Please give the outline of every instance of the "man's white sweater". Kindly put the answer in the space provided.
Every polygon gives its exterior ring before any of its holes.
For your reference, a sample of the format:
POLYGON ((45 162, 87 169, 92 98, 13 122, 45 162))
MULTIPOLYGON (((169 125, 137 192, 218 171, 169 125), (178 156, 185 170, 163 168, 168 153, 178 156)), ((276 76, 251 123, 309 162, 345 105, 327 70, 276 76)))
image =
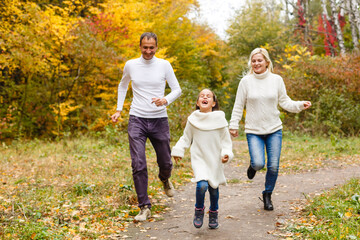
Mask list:
POLYGON ((278 109, 278 105, 289 112, 298 113, 304 109, 304 101, 292 101, 287 94, 284 82, 281 76, 274 74, 267 70, 264 74, 257 74, 255 73, 247 75, 240 81, 237 92, 229 127, 231 129, 239 129, 239 122, 242 118, 244 106, 246 106, 245 125, 245 132, 260 135, 272 133, 282 128, 282 123, 279 116, 280 112, 278 109))
POLYGON ((165 97, 168 105, 181 95, 181 90, 178 82, 171 65, 168 61, 154 57, 150 60, 147 60, 142 57, 127 61, 124 67, 123 75, 118 87, 118 93, 117 112, 122 110, 128 87, 130 80, 132 85, 133 97, 130 109, 130 115, 146 118, 156 118, 167 117, 166 106, 162 106, 158 107, 152 102, 152 98, 156 97, 159 98, 164 98, 166 81, 171 89, 171 92, 165 97))
POLYGON ((207 113, 203 113, 198 110, 192 113, 189 117, 183 135, 172 149, 171 155, 173 156, 184 157, 185 149, 190 147, 192 170, 193 168, 194 176, 191 182, 197 182, 205 179, 211 187, 216 188, 221 184, 226 184, 226 181, 224 173, 224 165, 221 160, 225 155, 229 155, 229 161, 233 158, 232 143, 228 128, 228 124, 223 111, 215 111, 207 113))

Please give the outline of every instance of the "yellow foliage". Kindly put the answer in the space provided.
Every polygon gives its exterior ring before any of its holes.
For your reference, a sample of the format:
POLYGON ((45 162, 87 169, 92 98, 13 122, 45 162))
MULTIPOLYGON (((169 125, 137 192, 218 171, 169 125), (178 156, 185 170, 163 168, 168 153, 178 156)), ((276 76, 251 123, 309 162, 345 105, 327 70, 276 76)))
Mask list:
POLYGON ((82 105, 78 105, 72 106, 74 103, 74 101, 73 100, 69 100, 66 102, 64 102, 57 105, 57 104, 50 105, 51 110, 52 109, 56 116, 56 120, 60 120, 57 118, 60 116, 60 119, 63 122, 68 119, 68 114, 82 107, 82 105))
POLYGON ((290 70, 292 70, 292 67, 289 65, 286 64, 282 66, 284 68, 290 70))
POLYGON ((166 47, 162 47, 164 48, 160 48, 156 53, 156 55, 158 58, 162 58, 165 59, 171 63, 175 62, 177 58, 175 57, 177 56, 168 57, 167 54, 167 49, 166 47))
POLYGON ((352 215, 352 213, 351 212, 347 212, 344 214, 346 218, 350 218, 352 215))

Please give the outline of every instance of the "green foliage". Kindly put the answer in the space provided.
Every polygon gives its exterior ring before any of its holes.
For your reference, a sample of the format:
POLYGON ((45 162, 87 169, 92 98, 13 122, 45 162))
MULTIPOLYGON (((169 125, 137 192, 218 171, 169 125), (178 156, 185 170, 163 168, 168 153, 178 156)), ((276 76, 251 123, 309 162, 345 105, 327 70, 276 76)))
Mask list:
POLYGON ((94 184, 90 184, 81 182, 74 185, 74 192, 75 192, 77 196, 81 196, 92 193, 94 190, 95 185, 94 184))
POLYGON ((286 34, 287 28, 280 17, 280 5, 274 1, 261 1, 257 0, 255 1, 247 1, 244 7, 240 9, 235 17, 232 21, 230 26, 227 31, 229 35, 228 43, 233 51, 233 56, 248 56, 252 50, 258 47, 267 45, 273 47, 269 49, 270 53, 282 51, 284 45, 290 41, 285 37, 290 35, 286 34))
POLYGON ((308 110, 296 115, 285 113, 284 123, 293 129, 303 130, 308 131, 314 134, 324 134, 328 135, 335 134, 345 136, 358 135, 360 131, 360 94, 359 96, 360 83, 358 80, 358 73, 360 56, 357 54, 350 54, 346 56, 333 58, 313 56, 304 48, 295 45, 286 49, 284 54, 278 56, 277 62, 280 66, 280 74, 284 79, 287 88, 288 94, 293 100, 308 100, 312 102, 313 106, 308 110))
POLYGON ((295 239, 359 239, 360 235, 360 227, 359 223, 360 215, 360 204, 359 200, 360 184, 360 179, 353 179, 341 187, 327 192, 326 192, 319 196, 312 199, 306 208, 301 218, 294 221, 295 223, 288 226, 287 229, 295 234, 295 239))

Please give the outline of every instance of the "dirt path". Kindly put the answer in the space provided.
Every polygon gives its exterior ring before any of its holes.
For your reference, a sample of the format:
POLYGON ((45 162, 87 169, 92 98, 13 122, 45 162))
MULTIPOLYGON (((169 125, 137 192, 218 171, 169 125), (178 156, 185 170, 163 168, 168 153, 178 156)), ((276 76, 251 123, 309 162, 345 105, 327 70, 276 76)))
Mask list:
MULTIPOLYGON (((208 214, 205 215, 203 228, 197 229, 193 227, 192 222, 194 208, 195 194, 195 183, 190 183, 177 189, 176 196, 168 201, 170 210, 156 221, 142 223, 136 226, 132 224, 129 228, 128 232, 123 234, 120 238, 140 239, 169 239, 173 240, 198 239, 235 239, 248 240, 278 239, 278 237, 268 233, 276 228, 276 223, 281 223, 285 219, 290 217, 291 211, 292 203, 305 198, 305 195, 319 193, 325 190, 341 184, 353 177, 360 177, 360 166, 348 166, 345 168, 329 169, 322 169, 305 173, 293 175, 280 175, 273 195, 274 211, 263 211, 263 204, 259 199, 264 186, 264 181, 265 173, 259 172, 252 181, 248 181, 246 174, 246 166, 239 166, 235 161, 226 166, 226 175, 228 179, 238 179, 237 183, 231 183, 226 186, 220 186, 219 215, 220 228, 213 230, 207 229, 208 219, 208 214)), ((205 203, 208 209, 209 203, 207 199, 205 203)))

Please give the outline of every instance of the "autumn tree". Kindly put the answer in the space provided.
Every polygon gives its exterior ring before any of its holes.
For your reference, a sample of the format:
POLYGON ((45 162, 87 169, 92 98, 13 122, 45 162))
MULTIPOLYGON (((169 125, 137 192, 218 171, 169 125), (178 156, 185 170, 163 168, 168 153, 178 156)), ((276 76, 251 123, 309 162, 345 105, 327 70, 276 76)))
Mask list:
MULTIPOLYGON (((356 16, 359 12, 357 2, 350 0, 343 1, 331 0, 317 0, 313 1, 303 0, 284 0, 286 6, 291 6, 293 10, 292 11, 288 10, 286 12, 288 20, 292 15, 297 16, 296 21, 291 25, 295 34, 304 28, 302 39, 298 42, 310 48, 315 54, 324 53, 327 55, 334 56, 348 52, 354 48, 356 49, 358 45, 358 36, 356 16), (303 41, 303 39, 307 39, 307 41, 303 41)), ((291 23, 296 18, 292 18, 291 23)))
MULTIPOLYGON (((182 104, 175 107, 174 114, 180 113, 179 108, 183 108, 186 115, 190 108, 192 93, 202 86, 210 86, 226 92, 223 86, 225 82, 221 70, 225 64, 219 53, 223 44, 210 28, 194 23, 187 17, 187 13, 196 5, 196 1, 190 0, 175 1, 167 0, 156 1, 150 0, 137 1, 133 0, 120 1, 109 0, 97 5, 84 1, 36 1, 6 0, 1 3, 0 51, 0 99, 4 107, 1 110, 1 116, 5 116, 0 123, 0 138, 47 136, 60 136, 81 131, 101 131, 110 124, 109 115, 115 110, 117 89, 123 67, 126 61, 139 56, 139 37, 143 31, 153 31, 159 35, 159 50, 156 56, 168 59, 173 65, 185 93, 185 98, 182 104)), ((180 120, 174 125, 181 124, 182 118, 175 118, 180 120)))
POLYGON ((280 13, 280 6, 274 1, 265 2, 256 0, 257 1, 248 1, 244 7, 240 9, 232 21, 230 26, 227 32, 229 35, 228 43, 233 50, 235 55, 240 56, 248 55, 254 48, 267 45, 267 44, 275 50, 281 49, 288 39, 285 34, 286 28, 279 17, 280 13))

